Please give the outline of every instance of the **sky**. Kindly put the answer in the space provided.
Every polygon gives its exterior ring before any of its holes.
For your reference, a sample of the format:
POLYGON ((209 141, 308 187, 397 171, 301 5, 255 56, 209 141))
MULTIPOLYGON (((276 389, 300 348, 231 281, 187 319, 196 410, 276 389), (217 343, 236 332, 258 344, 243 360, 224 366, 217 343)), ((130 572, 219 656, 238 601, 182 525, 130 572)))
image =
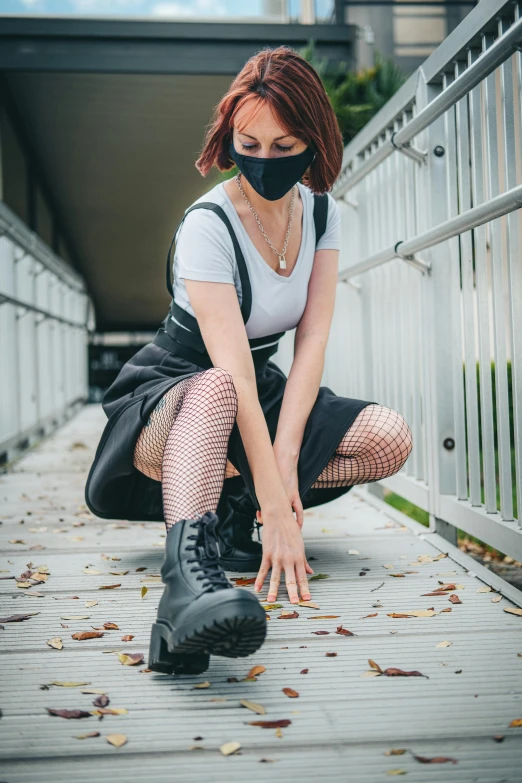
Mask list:
MULTIPOLYGON (((244 16, 259 16, 263 14, 263 0, 0 0, 0 14, 27 15, 59 15, 94 16, 98 17, 109 16, 127 17, 131 16, 185 19, 195 17, 210 17, 225 19, 229 16, 237 17, 244 16)), ((334 0, 316 0, 316 14, 329 14, 329 12, 334 0)), ((297 13, 299 4, 298 0, 290 0, 290 13, 297 13)))

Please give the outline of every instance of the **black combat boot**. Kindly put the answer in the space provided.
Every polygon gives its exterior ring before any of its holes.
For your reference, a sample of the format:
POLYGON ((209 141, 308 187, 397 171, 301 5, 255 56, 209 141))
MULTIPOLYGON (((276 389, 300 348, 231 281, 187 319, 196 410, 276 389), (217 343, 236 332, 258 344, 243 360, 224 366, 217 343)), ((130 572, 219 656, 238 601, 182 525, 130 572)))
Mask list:
POLYGON ((256 508, 251 500, 242 478, 237 476, 225 480, 222 494, 217 508, 218 522, 216 526, 216 532, 219 544, 220 555, 219 559, 222 566, 225 570, 236 572, 258 572, 261 565, 262 557, 262 545, 252 539, 254 526, 257 526, 256 517, 256 508))
POLYGON ((246 590, 233 587, 226 577, 219 561, 219 550, 215 529, 219 519, 217 515, 209 511, 199 517, 178 521, 167 533, 165 559, 161 571, 162 580, 166 586, 158 607, 158 616, 152 628, 149 655, 149 669, 166 673, 198 674, 208 669, 210 653, 233 658, 249 656, 260 647, 266 635, 266 614, 257 598, 246 590))

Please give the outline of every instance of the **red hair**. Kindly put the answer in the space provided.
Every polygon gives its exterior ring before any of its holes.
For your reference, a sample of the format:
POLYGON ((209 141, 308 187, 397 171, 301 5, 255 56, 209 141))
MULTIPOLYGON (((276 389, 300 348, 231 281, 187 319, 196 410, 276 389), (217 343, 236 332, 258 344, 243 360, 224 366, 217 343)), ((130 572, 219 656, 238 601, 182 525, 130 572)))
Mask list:
POLYGON ((229 170, 235 165, 229 155, 228 148, 231 141, 234 117, 246 101, 257 96, 247 122, 250 121, 263 101, 267 101, 283 129, 316 149, 316 157, 301 179, 314 193, 321 194, 331 189, 341 170, 344 144, 337 118, 319 75, 311 65, 291 47, 281 46, 274 49, 266 47, 250 58, 233 81, 229 89, 215 108, 213 118, 208 128, 202 151, 195 165, 199 172, 205 177, 214 164, 221 171, 229 170))

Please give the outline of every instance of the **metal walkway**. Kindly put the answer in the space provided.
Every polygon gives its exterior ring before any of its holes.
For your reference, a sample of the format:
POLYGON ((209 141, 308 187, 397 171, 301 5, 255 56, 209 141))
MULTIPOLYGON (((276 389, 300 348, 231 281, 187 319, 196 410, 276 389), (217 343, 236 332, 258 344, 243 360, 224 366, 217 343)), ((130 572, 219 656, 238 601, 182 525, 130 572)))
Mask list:
POLYGON ((306 511, 305 536, 313 570, 330 578, 312 582, 312 597, 320 609, 298 607, 299 618, 279 620, 280 610, 271 611, 268 641, 251 659, 212 659, 209 671, 199 677, 174 677, 145 672, 149 631, 163 585, 157 579, 163 556, 163 524, 113 523, 92 518, 83 504, 83 484, 105 419, 100 407, 89 406, 53 436, 26 454, 0 481, 1 519, 1 617, 37 612, 24 622, 1 623, 1 779, 3 783, 121 781, 265 781, 275 776, 284 780, 375 781, 403 774, 416 783, 428 781, 519 781, 522 761, 522 728, 509 725, 522 717, 522 617, 504 610, 522 604, 522 595, 457 550, 358 487, 338 501, 306 511), (49 715, 46 708, 92 710, 96 694, 81 693, 82 689, 97 689, 111 697, 107 709, 125 709, 127 713, 71 720, 49 715), (48 579, 27 589, 10 578, 41 566, 48 579), (381 667, 417 671, 426 676, 368 676, 370 658, 381 667), (100 638, 76 641, 70 635, 109 623, 118 625, 100 638), (124 666, 116 656, 118 652, 145 653, 144 665, 124 666), (292 721, 279 731, 248 724, 254 720, 292 721), (238 753, 225 757, 218 748, 229 741, 242 744, 238 753), (264 706, 266 715, 256 714, 239 703, 245 699, 264 706), (255 664, 267 668, 255 681, 242 681, 255 664), (112 734, 126 735, 126 745, 116 748, 105 739, 112 734), (388 616, 433 608, 436 614, 418 617, 388 616), (441 596, 429 596, 441 583, 456 585, 441 596), (46 642, 61 636, 63 649, 54 649, 46 642), (300 697, 288 698, 281 689, 293 688, 300 697), (52 682, 86 683, 68 688, 52 682), (339 625, 355 635, 336 634, 339 625), (502 589, 502 593, 485 591, 488 585, 502 589), (457 595, 462 603, 451 603, 450 594, 457 595), (93 731, 100 736, 76 739, 93 731), (440 756, 450 760, 425 763, 440 756))

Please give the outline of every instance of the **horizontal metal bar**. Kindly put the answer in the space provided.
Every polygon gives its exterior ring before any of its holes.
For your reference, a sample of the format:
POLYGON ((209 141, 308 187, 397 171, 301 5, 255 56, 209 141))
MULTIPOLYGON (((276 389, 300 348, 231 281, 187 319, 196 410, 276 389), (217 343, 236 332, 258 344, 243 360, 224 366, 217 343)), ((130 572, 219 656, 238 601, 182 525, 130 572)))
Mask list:
POLYGON ((331 194, 338 198, 353 187, 400 146, 407 147, 411 140, 456 103, 490 74, 515 51, 522 40, 522 18, 514 22, 505 34, 500 37, 466 69, 455 79, 406 125, 393 135, 393 141, 389 139, 383 143, 371 157, 347 177, 341 173, 331 194))
POLYGON ((10 296, 4 294, 0 292, 0 306, 3 304, 11 304, 37 314, 43 316, 42 320, 38 322, 38 324, 47 318, 70 326, 76 328, 87 330, 88 328, 88 324, 75 322, 57 315, 31 304, 10 296))
POLYGON ((402 256, 409 256, 492 220, 522 207, 522 184, 447 221, 409 240, 399 242, 348 268, 339 272, 338 280, 346 280, 398 257, 396 249, 400 247, 402 256))
POLYGON ((85 292, 86 288, 83 279, 74 269, 70 267, 58 256, 52 252, 50 248, 15 215, 4 202, 0 202, 0 234, 7 237, 15 244, 23 250, 26 255, 31 255, 48 270, 74 290, 85 292))

